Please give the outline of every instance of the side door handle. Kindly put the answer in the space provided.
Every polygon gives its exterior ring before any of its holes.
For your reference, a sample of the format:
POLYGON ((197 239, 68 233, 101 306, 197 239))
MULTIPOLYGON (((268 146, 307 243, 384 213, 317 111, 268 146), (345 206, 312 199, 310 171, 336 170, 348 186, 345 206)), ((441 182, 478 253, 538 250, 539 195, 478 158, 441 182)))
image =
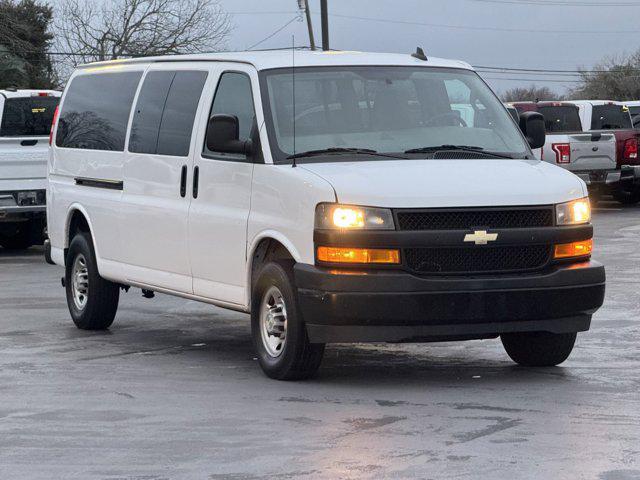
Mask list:
POLYGON ((195 200, 198 196, 199 178, 199 166, 195 166, 194 168, 193 179, 193 184, 192 195, 195 200))
POLYGON ((187 166, 183 164, 181 171, 180 196, 184 198, 186 195, 187 170, 187 166))

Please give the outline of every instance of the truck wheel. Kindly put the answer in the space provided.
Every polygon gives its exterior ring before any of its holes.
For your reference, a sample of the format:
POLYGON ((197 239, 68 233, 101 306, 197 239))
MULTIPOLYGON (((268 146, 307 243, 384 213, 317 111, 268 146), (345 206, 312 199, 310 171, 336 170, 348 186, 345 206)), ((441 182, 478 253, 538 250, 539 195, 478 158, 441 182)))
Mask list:
POLYGON ((91 239, 88 233, 81 232, 75 235, 69 247, 65 264, 65 280, 67 304, 72 318, 75 324, 79 329, 90 330, 103 330, 108 328, 113 322, 117 310, 119 298, 119 285, 104 279, 99 275, 94 250, 91 239))
POLYGON ((626 205, 634 205, 640 202, 640 191, 636 190, 618 190, 613 193, 613 198, 620 203, 626 205))
POLYGON ((548 332, 524 332, 520 333, 510 333, 501 335, 501 341, 507 353, 512 360, 520 365, 527 366, 537 366, 542 367, 555 366, 565 361, 571 353, 576 339, 577 333, 570 333, 556 334, 548 332))
POLYGON ((0 235, 0 245, 4 248, 8 250, 22 250, 27 249, 33 245, 33 241, 30 229, 25 226, 21 226, 16 229, 15 234, 9 235, 0 235))
POLYGON ((313 344, 309 342, 305 326, 299 309, 293 275, 291 262, 269 262, 262 268, 254 284, 252 295, 251 323, 253 340, 259 363, 265 374, 271 378, 281 380, 295 380, 308 378, 315 374, 320 365, 324 351, 324 344, 313 344))

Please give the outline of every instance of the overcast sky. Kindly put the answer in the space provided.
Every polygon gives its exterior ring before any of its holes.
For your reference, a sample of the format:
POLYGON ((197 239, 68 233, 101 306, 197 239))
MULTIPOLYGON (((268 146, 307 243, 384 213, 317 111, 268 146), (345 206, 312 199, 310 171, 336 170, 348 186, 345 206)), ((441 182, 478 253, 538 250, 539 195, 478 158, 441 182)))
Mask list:
MULTIPOLYGON (((330 16, 331 48, 352 50, 412 53, 417 45, 422 46, 428 55, 465 60, 474 65, 572 70, 579 66, 591 67, 606 56, 630 53, 640 48, 640 1, 623 0, 328 0, 330 16), (369 20, 342 17, 365 17, 369 20)), ((225 10, 233 14, 234 30, 229 40, 229 48, 233 50, 245 49, 268 36, 295 16, 297 0, 219 0, 225 10)), ((560 93, 573 84, 565 82, 574 77, 544 76, 511 73, 507 75, 483 74, 498 92, 514 86, 531 84, 533 78, 563 80, 555 82, 539 80, 534 83, 549 86, 560 93), (520 81, 496 80, 492 78, 524 78, 520 81)), ((294 34, 297 45, 308 45, 306 23, 295 21, 256 48, 288 47, 294 34)), ((310 0, 317 42, 320 42, 319 0, 310 0)))

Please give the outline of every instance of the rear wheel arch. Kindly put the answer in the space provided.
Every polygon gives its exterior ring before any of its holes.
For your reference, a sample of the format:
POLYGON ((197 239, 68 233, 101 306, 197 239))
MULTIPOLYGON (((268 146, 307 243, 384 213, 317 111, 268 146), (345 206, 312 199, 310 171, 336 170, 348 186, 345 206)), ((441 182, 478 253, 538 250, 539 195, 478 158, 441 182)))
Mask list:
POLYGON ((94 250, 97 248, 93 237, 93 231, 89 217, 85 210, 78 206, 72 206, 69 210, 67 217, 65 232, 64 254, 65 260, 71 242, 76 234, 83 232, 88 234, 93 244, 94 250))

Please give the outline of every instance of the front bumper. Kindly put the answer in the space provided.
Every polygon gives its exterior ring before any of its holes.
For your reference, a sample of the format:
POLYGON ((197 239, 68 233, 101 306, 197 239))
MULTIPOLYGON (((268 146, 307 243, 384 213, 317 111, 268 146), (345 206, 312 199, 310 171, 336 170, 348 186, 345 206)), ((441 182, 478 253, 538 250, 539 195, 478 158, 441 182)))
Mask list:
POLYGON ((387 270, 371 271, 340 270, 301 264, 295 265, 295 277, 300 306, 311 343, 348 342, 380 342, 439 341, 495 337, 506 332, 545 331, 556 333, 584 331, 589 329, 592 314, 603 304, 605 288, 605 271, 602 265, 594 261, 585 261, 580 263, 553 265, 544 271, 532 274, 423 277, 404 272, 387 270))

